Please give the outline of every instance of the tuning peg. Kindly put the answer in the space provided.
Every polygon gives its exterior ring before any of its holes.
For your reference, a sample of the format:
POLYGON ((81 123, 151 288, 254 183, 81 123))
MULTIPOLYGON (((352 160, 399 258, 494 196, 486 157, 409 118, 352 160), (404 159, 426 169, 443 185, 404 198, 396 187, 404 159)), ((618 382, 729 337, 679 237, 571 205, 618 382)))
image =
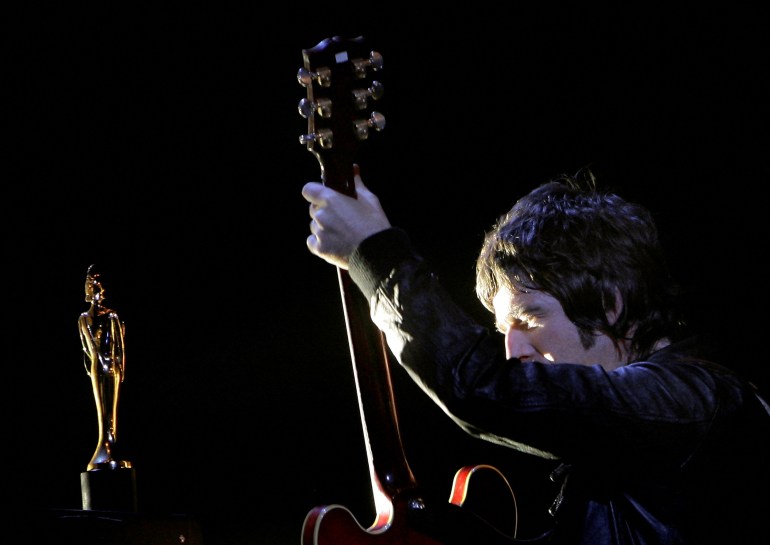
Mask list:
POLYGON ((304 87, 310 86, 315 79, 321 87, 329 87, 331 84, 331 70, 327 67, 320 67, 314 72, 303 67, 298 70, 297 77, 299 83, 304 87))
POLYGON ((366 140, 369 135, 369 129, 374 129, 377 131, 381 131, 385 126, 385 118, 381 113, 374 111, 368 119, 357 120, 354 124, 356 137, 360 140, 366 140))
POLYGON ((384 87, 380 82, 376 80, 372 82, 372 86, 367 89, 358 89, 353 91, 355 107, 360 110, 367 108, 368 97, 370 97, 374 100, 379 100, 384 95, 384 87))
POLYGON ((302 117, 307 118, 315 111, 321 118, 330 118, 332 113, 332 101, 327 98, 320 98, 314 102, 306 98, 300 100, 298 107, 298 111, 302 117))
POLYGON ((333 134, 331 130, 327 129, 319 129, 316 133, 301 135, 299 138, 300 143, 304 145, 310 145, 317 142, 319 146, 324 149, 330 149, 333 144, 333 134))
POLYGON ((353 65, 353 70, 356 77, 360 79, 366 77, 366 71, 367 67, 371 67, 375 71, 380 71, 383 67, 383 57, 379 52, 371 51, 368 59, 355 59, 351 61, 353 65))

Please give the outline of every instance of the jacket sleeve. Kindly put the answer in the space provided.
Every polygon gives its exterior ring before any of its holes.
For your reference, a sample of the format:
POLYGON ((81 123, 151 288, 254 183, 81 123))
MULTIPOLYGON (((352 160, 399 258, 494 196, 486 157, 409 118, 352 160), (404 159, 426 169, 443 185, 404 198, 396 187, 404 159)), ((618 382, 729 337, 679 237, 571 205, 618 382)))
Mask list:
MULTIPOLYGON (((646 456, 646 460, 671 460, 672 449, 680 449, 673 459, 686 460, 711 425, 716 408, 711 391, 722 387, 710 372, 695 365, 644 362, 636 363, 608 372, 599 366, 529 362, 506 360, 501 337, 477 323, 453 302, 423 258, 415 252, 405 232, 393 227, 365 240, 351 257, 349 273, 369 301, 372 319, 385 335, 391 352, 416 383, 459 425, 472 435, 540 456, 589 460, 596 456, 606 457, 646 456)), ((727 386, 723 397, 731 403, 740 392, 727 386)))

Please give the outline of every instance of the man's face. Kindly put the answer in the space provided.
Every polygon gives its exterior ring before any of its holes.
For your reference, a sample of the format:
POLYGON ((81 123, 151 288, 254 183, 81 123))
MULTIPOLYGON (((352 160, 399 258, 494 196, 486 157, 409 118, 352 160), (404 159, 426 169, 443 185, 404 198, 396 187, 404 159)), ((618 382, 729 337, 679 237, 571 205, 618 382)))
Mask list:
POLYGON ((534 290, 523 292, 502 287, 493 298, 493 303, 497 328, 505 337, 506 356, 524 361, 532 361, 589 365, 599 364, 609 371, 624 364, 616 350, 612 340, 606 334, 597 334, 595 344, 587 350, 582 344, 577 326, 569 320, 558 300, 543 292, 534 290))

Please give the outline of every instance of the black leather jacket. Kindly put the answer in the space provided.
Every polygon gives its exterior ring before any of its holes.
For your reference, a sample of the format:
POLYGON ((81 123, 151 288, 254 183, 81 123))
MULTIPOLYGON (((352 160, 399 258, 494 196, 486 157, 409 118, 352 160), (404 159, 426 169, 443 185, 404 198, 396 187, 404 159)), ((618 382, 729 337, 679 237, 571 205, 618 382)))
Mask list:
POLYGON ((642 360, 609 372, 598 366, 506 361, 502 340, 474 321, 449 298, 424 260, 416 254, 404 232, 394 228, 366 239, 351 257, 349 274, 370 302, 373 321, 385 333, 390 350, 419 386, 469 434, 540 456, 557 459, 564 463, 562 494, 549 543, 586 544, 726 544, 770 543, 770 503, 768 494, 770 457, 770 410, 750 384, 727 369, 703 360, 694 341, 674 343, 642 360))

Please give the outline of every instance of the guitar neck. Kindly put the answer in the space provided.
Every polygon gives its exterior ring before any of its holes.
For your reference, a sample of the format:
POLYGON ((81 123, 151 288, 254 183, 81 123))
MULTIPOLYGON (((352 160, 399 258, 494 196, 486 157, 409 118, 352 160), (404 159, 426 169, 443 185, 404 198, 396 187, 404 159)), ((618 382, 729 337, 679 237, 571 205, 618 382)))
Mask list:
MULTIPOLYGON (((307 89, 307 96, 300 101, 299 111, 308 121, 307 132, 299 140, 318 159, 324 184, 355 198, 353 163, 357 162, 359 152, 370 140, 370 135, 384 129, 385 117, 372 107, 382 97, 383 87, 374 77, 382 68, 382 56, 368 48, 362 38, 344 39, 336 37, 324 40, 314 47, 303 51, 304 64, 298 74, 298 80, 307 89)), ((405 457, 399 429, 386 346, 382 333, 376 329, 369 316, 369 305, 344 269, 337 269, 366 447, 375 497, 380 494, 393 498, 418 486, 405 457)))
POLYGON ((338 273, 346 320, 350 349, 367 452, 375 494, 379 489, 391 498, 402 495, 407 491, 417 489, 417 483, 406 459, 400 434, 386 345, 383 334, 373 326, 369 317, 369 305, 354 285, 346 270, 338 269, 338 273))

